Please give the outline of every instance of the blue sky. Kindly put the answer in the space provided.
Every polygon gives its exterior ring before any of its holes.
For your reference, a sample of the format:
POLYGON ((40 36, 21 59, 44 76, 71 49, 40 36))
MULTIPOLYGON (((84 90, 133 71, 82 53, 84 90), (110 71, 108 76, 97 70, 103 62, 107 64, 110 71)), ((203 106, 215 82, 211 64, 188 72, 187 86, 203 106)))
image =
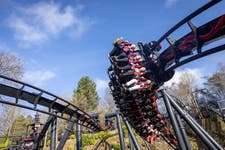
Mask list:
MULTIPOLYGON (((139 1, 135 0, 129 1, 127 0, 123 1, 115 0, 111 1, 101 0, 69 0, 65 1, 53 0, 49 1, 33 0, 0 0, 0 51, 5 51, 14 53, 23 60, 25 71, 23 81, 37 86, 55 94, 61 96, 65 95, 71 96, 73 91, 76 87, 79 80, 82 76, 86 75, 96 82, 99 95, 103 96, 104 90, 107 85, 108 79, 106 72, 109 62, 107 56, 108 52, 112 49, 112 43, 116 38, 121 36, 134 43, 141 41, 145 43, 152 40, 156 40, 171 27, 183 18, 207 2, 204 0, 191 0, 187 1, 183 0, 162 0, 154 1, 145 0, 139 1)), ((191 69, 194 74, 199 77, 212 74, 216 70, 217 62, 224 62, 225 58, 225 51, 212 55, 189 64, 182 67, 178 70, 178 74, 183 71, 191 69)), ((225 0, 218 4, 196 18, 192 20, 196 25, 200 25, 205 22, 220 15, 224 14, 225 0)), ((174 38, 178 38, 184 34, 188 29, 184 27, 171 36, 174 38)), ((180 76, 178 75, 172 80, 175 80, 180 76)))

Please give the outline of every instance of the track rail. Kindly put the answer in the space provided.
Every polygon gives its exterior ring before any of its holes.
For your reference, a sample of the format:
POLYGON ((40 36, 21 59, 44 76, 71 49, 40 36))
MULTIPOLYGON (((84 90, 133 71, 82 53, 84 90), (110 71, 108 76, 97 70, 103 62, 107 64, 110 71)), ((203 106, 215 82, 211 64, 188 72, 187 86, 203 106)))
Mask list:
POLYGON ((221 97, 218 97, 212 94, 213 93, 208 93, 210 92, 206 90, 205 92, 204 89, 196 91, 201 94, 204 98, 205 104, 206 106, 205 107, 209 110, 213 112, 224 120, 225 120, 225 99, 221 97))
POLYGON ((69 102, 53 94, 41 89, 23 82, 0 75, 0 80, 1 78, 0 85, 0 103, 2 103, 19 107, 25 108, 27 109, 36 111, 55 116, 69 121, 71 117, 75 117, 79 120, 81 125, 96 131, 103 130, 103 129, 98 123, 98 122, 85 112, 80 109, 76 106, 69 102), (28 102, 30 104, 28 104, 24 102, 28 102), (48 108, 44 109, 40 107, 48 108), (31 104, 31 106, 28 105, 31 104))
POLYGON ((177 68, 190 62, 194 61, 198 59, 206 56, 209 55, 225 50, 225 44, 222 44, 222 45, 206 50, 205 51, 190 57, 183 60, 174 64, 174 65, 168 68, 167 70, 173 70, 177 68))
POLYGON ((175 25, 162 36, 159 38, 157 42, 159 43, 166 39, 168 36, 180 27, 189 21, 193 18, 195 17, 204 11, 211 7, 219 2, 223 1, 221 0, 211 0, 211 1, 198 9, 186 17, 175 25))

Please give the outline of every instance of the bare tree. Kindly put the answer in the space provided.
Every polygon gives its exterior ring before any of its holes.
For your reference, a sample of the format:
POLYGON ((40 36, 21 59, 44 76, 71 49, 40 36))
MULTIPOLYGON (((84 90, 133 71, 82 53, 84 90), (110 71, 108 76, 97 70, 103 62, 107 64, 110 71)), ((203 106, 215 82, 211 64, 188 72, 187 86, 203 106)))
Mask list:
POLYGON ((15 54, 11 53, 2 53, 4 52, 0 53, 0 74, 6 76, 17 79, 20 79, 22 77, 23 71, 23 65, 21 59, 16 56, 15 54))
MULTIPOLYGON (((0 74, 8 77, 16 79, 20 79, 22 77, 23 71, 23 67, 21 59, 16 56, 15 54, 11 53, 7 53, 1 52, 0 55, 0 74)), ((0 135, 6 135, 13 134, 13 131, 15 120, 19 113, 19 109, 12 106, 1 104, 3 105, 0 105, 1 112, 0 119, 0 135)), ((0 95, 0 99, 2 99, 6 100, 6 98, 5 97, 0 95)))
POLYGON ((207 78, 207 82, 205 84, 210 93, 216 95, 218 99, 224 99, 225 97, 225 64, 221 63, 218 64, 218 68, 217 72, 215 72, 212 76, 207 78))
POLYGON ((112 96, 110 92, 110 90, 111 89, 107 88, 106 89, 104 97, 104 100, 106 104, 107 111, 110 112, 114 112, 116 110, 116 106, 112 96))
POLYGON ((190 114, 194 114, 197 115, 199 112, 199 110, 197 102, 193 94, 193 91, 197 89, 197 85, 196 84, 197 80, 195 76, 189 72, 184 72, 181 76, 179 80, 181 82, 177 83, 174 83, 170 89, 170 93, 175 96, 185 105, 188 110, 191 110, 192 113, 190 114))
POLYGON ((9 136, 7 135, 12 135, 14 134, 15 122, 16 117, 20 114, 19 111, 20 113, 19 109, 16 109, 15 107, 7 105, 2 105, 2 107, 1 108, 3 112, 0 117, 0 135, 9 136))

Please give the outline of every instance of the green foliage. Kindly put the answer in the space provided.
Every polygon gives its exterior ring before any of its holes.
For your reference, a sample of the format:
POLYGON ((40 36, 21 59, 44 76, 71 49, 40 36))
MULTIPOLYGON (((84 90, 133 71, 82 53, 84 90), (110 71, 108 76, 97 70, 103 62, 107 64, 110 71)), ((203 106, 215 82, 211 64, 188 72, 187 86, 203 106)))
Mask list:
POLYGON ((82 137, 82 147, 84 147, 90 145, 94 145, 96 141, 94 136, 89 134, 83 134, 82 137))
POLYGON ((75 135, 73 134, 69 136, 69 139, 75 139, 75 135))
POLYGON ((111 136, 111 134, 107 131, 102 131, 98 133, 97 133, 94 135, 95 139, 104 139, 105 140, 111 136))
POLYGON ((47 147, 48 145, 49 147, 51 142, 49 138, 47 141, 47 147))
POLYGON ((127 139, 128 135, 128 131, 126 127, 127 126, 122 126, 122 130, 124 137, 126 137, 127 139))
POLYGON ((96 109, 98 105, 99 99, 96 89, 96 84, 87 76, 83 76, 79 81, 77 87, 74 91, 73 95, 72 102, 73 103, 78 106, 83 110, 89 112, 90 112, 96 109))
POLYGON ((19 115, 15 120, 15 125, 13 133, 15 135, 21 135, 25 136, 26 129, 25 131, 26 124, 25 117, 23 115, 19 115))
POLYGON ((189 139, 190 143, 190 144, 193 150, 198 150, 199 148, 198 144, 196 140, 197 139, 191 138, 189 139))
POLYGON ((116 143, 117 144, 113 144, 111 145, 113 149, 118 150, 120 150, 120 144, 116 143))
POLYGON ((9 139, 7 137, 5 144, 7 147, 9 144, 9 139))
POLYGON ((103 131, 93 134, 83 134, 82 137, 82 144, 83 148, 86 146, 97 144, 95 143, 100 140, 104 141, 108 139, 110 136, 111 138, 111 133, 107 131, 103 131))
POLYGON ((74 149, 73 146, 69 146, 67 150, 73 150, 74 149))
POLYGON ((136 137, 138 136, 137 132, 133 129, 132 130, 133 132, 136 137))
POLYGON ((5 147, 9 145, 9 139, 7 137, 1 144, 0 142, 0 147, 5 147))
MULTIPOLYGON (((0 143, 0 147, 7 147, 9 144, 9 139, 7 138, 4 142, 0 143)), ((0 150, 7 150, 7 148, 0 148, 0 150)))
MULTIPOLYGON (((128 131, 125 125, 123 127, 122 125, 122 130, 124 137, 128 137, 128 131)), ((138 135, 134 129, 132 129, 133 132, 135 136, 139 136, 138 135)))
MULTIPOLYGON (((13 125, 11 129, 11 133, 9 134, 13 135, 24 136, 26 135, 26 125, 33 123, 33 118, 30 116, 25 117, 22 115, 18 115, 13 122, 13 125)), ((28 130, 28 133, 31 133, 32 131, 32 130, 30 127, 28 130)))

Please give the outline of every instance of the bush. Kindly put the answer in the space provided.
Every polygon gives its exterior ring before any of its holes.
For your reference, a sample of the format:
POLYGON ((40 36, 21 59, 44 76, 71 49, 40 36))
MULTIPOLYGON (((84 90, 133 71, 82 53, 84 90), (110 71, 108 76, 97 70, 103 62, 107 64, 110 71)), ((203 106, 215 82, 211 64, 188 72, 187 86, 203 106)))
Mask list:
POLYGON ((127 126, 122 126, 122 131, 125 138, 129 137, 128 136, 128 131, 126 127, 127 126))
POLYGON ((111 145, 113 149, 118 150, 120 150, 120 144, 113 144, 111 145))
POLYGON ((69 139, 75 139, 75 135, 73 134, 69 136, 69 139))
POLYGON ((73 150, 73 146, 68 146, 68 150, 73 150))
POLYGON ((2 147, 10 145, 9 144, 9 140, 10 139, 6 138, 1 142, 3 143, 0 143, 1 148, 2 147))
POLYGON ((193 150, 195 150, 199 149, 198 143, 197 143, 196 139, 192 138, 189 139, 190 143, 190 144, 193 150))
POLYGON ((95 139, 106 139, 110 137, 112 135, 107 131, 102 131, 98 133, 97 133, 94 135, 95 139))
POLYGON ((90 145, 94 145, 96 141, 95 142, 95 137, 93 135, 83 134, 82 137, 82 147, 84 147, 90 145))
POLYGON ((51 141, 49 140, 51 139, 47 140, 47 146, 50 146, 51 141))

